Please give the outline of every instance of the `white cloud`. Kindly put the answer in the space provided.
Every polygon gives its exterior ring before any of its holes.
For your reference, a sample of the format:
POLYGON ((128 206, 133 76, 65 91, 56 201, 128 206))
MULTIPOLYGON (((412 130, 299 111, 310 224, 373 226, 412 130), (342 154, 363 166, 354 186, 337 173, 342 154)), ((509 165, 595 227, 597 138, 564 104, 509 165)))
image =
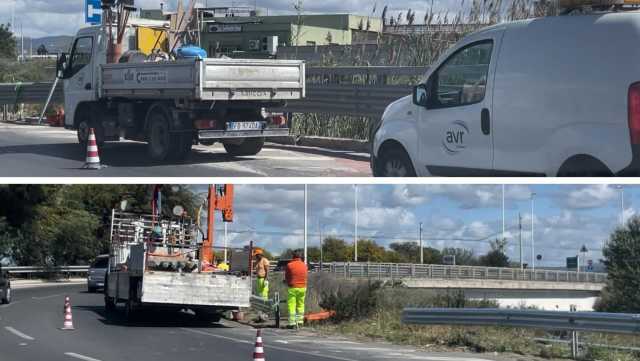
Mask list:
POLYGON ((593 185, 586 186, 570 191, 567 196, 566 203, 568 207, 579 209, 585 209, 602 207, 614 199, 619 195, 618 191, 612 186, 603 184, 593 185))

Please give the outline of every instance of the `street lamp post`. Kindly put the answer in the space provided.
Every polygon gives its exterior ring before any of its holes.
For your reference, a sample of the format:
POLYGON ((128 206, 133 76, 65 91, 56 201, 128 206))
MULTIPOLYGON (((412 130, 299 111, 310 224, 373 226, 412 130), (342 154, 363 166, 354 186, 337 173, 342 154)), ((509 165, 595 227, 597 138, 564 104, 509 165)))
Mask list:
POLYGON ((620 185, 616 187, 620 192, 620 203, 621 201, 620 216, 621 225, 623 228, 625 224, 624 213, 624 187, 621 185, 620 185))
POLYGON ((354 215, 355 219, 354 226, 354 262, 358 263, 358 186, 354 184, 354 190, 355 194, 354 201, 355 202, 354 207, 354 215))
POLYGON ((532 270, 535 271, 535 248, 534 229, 534 201, 536 196, 536 192, 532 192, 531 195, 531 252, 532 270))
POLYGON ((502 238, 503 240, 506 239, 505 234, 506 230, 505 219, 505 186, 503 183, 502 188, 502 238))
POLYGON ((308 264, 307 252, 308 236, 307 230, 308 226, 308 193, 308 185, 305 184, 304 189, 304 256, 305 264, 308 264))
POLYGON ((420 255, 420 264, 424 264, 424 260, 423 243, 422 235, 423 229, 423 222, 420 222, 419 227, 419 245, 420 251, 419 249, 420 255))

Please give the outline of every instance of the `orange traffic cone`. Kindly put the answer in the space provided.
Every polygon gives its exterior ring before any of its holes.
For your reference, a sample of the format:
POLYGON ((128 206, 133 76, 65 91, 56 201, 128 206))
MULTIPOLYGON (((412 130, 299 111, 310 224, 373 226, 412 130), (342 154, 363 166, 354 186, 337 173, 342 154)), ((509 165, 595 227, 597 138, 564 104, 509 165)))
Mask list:
POLYGON ((253 361, 265 361, 265 357, 262 339, 261 334, 261 330, 259 329, 258 328, 256 338, 255 347, 253 355, 253 361))
POLYGON ((87 148, 86 162, 83 168, 85 169, 98 170, 102 168, 100 161, 95 133, 93 128, 90 128, 89 133, 87 148))
POLYGON ((65 296, 64 315, 64 321, 63 325, 62 330, 73 330, 75 329, 73 325, 72 316, 71 306, 70 301, 68 295, 66 298, 65 296))

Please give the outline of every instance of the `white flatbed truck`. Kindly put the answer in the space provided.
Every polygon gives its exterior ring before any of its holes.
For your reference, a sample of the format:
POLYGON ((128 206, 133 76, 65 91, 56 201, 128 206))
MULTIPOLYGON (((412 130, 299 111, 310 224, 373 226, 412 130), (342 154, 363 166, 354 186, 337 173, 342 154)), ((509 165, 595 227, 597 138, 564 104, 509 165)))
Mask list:
POLYGON ((227 249, 229 270, 203 271, 202 266, 197 260, 201 245, 196 238, 197 228, 193 222, 185 218, 171 219, 159 219, 153 216, 112 211, 110 258, 105 285, 105 307, 107 311, 113 311, 118 303, 124 303, 126 317, 130 320, 135 317, 136 312, 142 308, 169 310, 193 310, 199 319, 216 322, 220 320, 222 312, 249 307, 252 287, 251 272, 251 246, 240 249, 227 249))
MULTIPOLYGON (((235 156, 254 155, 260 152, 267 137, 289 136, 288 121, 284 116, 270 114, 265 109, 283 106, 286 101, 305 97, 305 65, 303 61, 280 60, 221 59, 186 59, 107 64, 108 33, 105 26, 91 26, 78 31, 69 54, 62 54, 58 62, 58 77, 64 81, 65 113, 65 128, 77 131, 79 142, 83 145, 87 143, 90 127, 95 130, 98 143, 124 139, 147 142, 149 157, 158 161, 182 159, 188 155, 193 145, 199 143, 209 146, 220 141, 229 154, 235 156)), ((130 52, 137 49, 123 49, 130 52)))

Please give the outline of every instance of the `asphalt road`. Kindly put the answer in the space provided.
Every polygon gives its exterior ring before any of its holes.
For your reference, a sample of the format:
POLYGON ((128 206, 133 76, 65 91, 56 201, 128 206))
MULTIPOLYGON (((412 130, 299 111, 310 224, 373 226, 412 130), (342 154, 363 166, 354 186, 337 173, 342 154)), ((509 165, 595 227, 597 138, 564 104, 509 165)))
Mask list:
MULTIPOLYGON (((102 295, 85 293, 86 285, 43 287, 13 290, 14 303, 0 306, 0 361, 62 360, 107 361, 147 361, 204 360, 251 361, 255 339, 255 330, 247 326, 225 321, 220 324, 207 324, 186 313, 171 313, 145 312, 138 322, 126 323, 120 310, 108 316, 104 313, 102 295), (63 320, 63 305, 65 294, 71 297, 74 331, 61 331, 63 320)), ((262 332, 267 360, 290 361, 367 361, 412 360, 435 361, 492 361, 494 357, 477 356, 461 353, 426 353, 409 348, 378 343, 362 343, 345 339, 319 336, 307 331, 296 331, 266 329, 262 332)))
POLYGON ((100 150, 101 161, 106 168, 96 171, 82 170, 87 152, 78 145, 75 132, 46 126, 21 125, 9 123, 0 123, 0 177, 370 177, 371 173, 367 155, 316 148, 288 146, 268 144, 258 156, 244 157, 232 157, 227 155, 221 145, 207 146, 196 146, 187 160, 177 163, 159 163, 151 161, 146 154, 146 145, 138 142, 129 142, 107 143, 100 150))

